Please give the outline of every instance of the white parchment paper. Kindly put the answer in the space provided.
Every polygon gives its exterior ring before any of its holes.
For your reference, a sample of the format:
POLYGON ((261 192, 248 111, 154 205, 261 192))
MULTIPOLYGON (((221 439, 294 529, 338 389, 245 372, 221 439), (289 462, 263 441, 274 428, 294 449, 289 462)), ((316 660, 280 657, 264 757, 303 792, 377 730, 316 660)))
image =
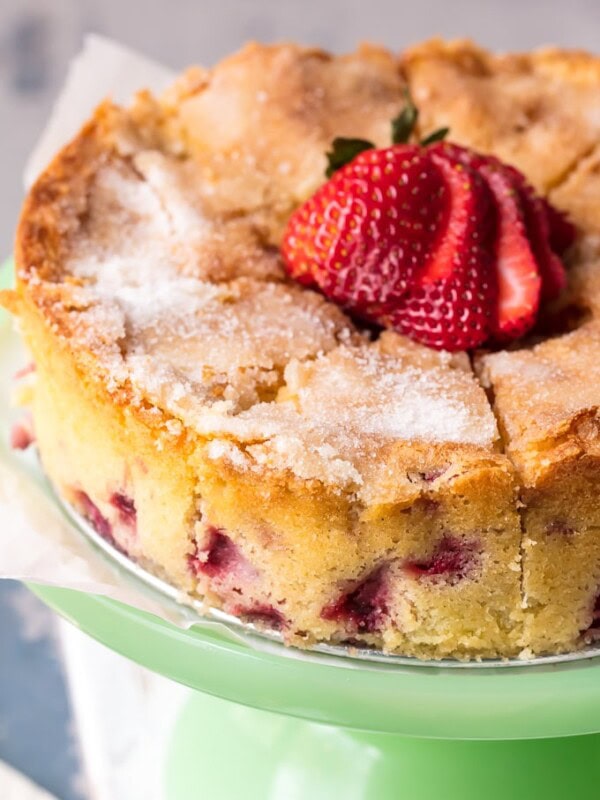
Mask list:
MULTIPOLYGON (((179 609, 173 604, 164 604, 125 579, 121 570, 111 567, 72 526, 58 506, 42 474, 34 452, 13 452, 8 444, 11 424, 23 412, 13 408, 11 401, 15 372, 26 363, 26 356, 8 315, 0 309, 0 577, 73 589, 107 596, 153 613, 167 620, 187 627, 198 620, 196 613, 184 606, 179 609)), ((112 41, 96 35, 90 35, 85 40, 83 48, 72 63, 64 86, 45 129, 28 162, 24 177, 26 187, 31 184, 61 146, 70 140, 89 116, 96 105, 108 96, 125 104, 137 90, 145 87, 159 93, 174 79, 171 71, 112 41)), ((226 628, 220 623, 206 619, 202 624, 226 628)))
POLYGON ((57 800, 54 795, 50 794, 36 786, 23 775, 19 773, 3 762, 0 762, 0 784, 3 793, 2 796, 3 800, 57 800))
POLYGON ((111 97, 116 103, 126 104, 138 90, 146 88, 158 93, 165 89, 174 79, 175 73, 151 60, 113 41, 91 33, 85 38, 83 48, 71 63, 64 86, 55 104, 48 122, 26 165, 24 178, 27 189, 49 162, 56 152, 74 136, 98 104, 107 97, 111 97))

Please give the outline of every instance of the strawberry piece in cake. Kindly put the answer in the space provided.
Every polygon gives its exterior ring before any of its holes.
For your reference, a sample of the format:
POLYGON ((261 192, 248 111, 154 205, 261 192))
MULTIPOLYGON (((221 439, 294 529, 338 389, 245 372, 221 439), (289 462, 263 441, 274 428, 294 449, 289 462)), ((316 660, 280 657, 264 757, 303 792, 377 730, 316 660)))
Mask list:
POLYGON ((118 511, 119 517, 122 524, 129 526, 135 529, 137 521, 137 513, 134 500, 130 497, 122 492, 114 492, 109 499, 110 504, 118 511))
POLYGON ((386 571, 385 567, 378 567, 353 588, 346 592, 323 609, 322 614, 323 619, 335 621, 343 624, 346 629, 350 631, 354 628, 358 633, 374 633, 380 631, 385 624, 388 616, 386 571))
POLYGON ((112 527, 109 522, 104 516, 98 507, 84 491, 76 491, 73 497, 73 501, 83 517, 87 520, 95 531, 110 544, 117 547, 116 541, 113 536, 112 527))
POLYGON ((13 449, 20 450, 27 450, 35 441, 35 433, 33 425, 33 419, 30 413, 28 412, 14 423, 11 428, 10 435, 10 445, 13 449))
POLYGON ((451 582, 461 581, 471 573, 476 572, 480 566, 479 561, 479 544, 475 541, 461 541, 449 536, 445 536, 440 541, 431 557, 424 561, 407 561, 404 566, 406 571, 415 578, 443 580, 451 582))

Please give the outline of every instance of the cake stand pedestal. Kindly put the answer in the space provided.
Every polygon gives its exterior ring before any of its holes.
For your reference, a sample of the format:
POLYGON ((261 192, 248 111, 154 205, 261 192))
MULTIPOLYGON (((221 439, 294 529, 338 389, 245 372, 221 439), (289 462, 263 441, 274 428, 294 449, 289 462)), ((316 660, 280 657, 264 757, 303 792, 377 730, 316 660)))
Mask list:
POLYGON ((259 652, 243 641, 233 641, 218 631, 199 627, 184 631, 151 615, 107 599, 56 588, 30 586, 43 601, 93 637, 144 666, 196 690, 181 716, 171 742, 165 777, 165 800, 235 800, 246 797, 258 800, 323 800, 341 796, 347 800, 441 800, 506 800, 557 800, 596 792, 600 782, 600 665, 598 658, 543 666, 476 668, 405 667, 287 651, 275 645, 270 652, 259 652))
POLYGON ((405 800, 497 800, 544 800, 589 794, 591 786, 597 786, 600 740, 598 735, 544 740, 482 741, 430 740, 378 733, 360 732, 317 724, 244 707, 196 693, 182 713, 172 741, 167 778, 167 800, 202 797, 215 799, 260 798, 328 800, 338 797, 348 800, 405 800))

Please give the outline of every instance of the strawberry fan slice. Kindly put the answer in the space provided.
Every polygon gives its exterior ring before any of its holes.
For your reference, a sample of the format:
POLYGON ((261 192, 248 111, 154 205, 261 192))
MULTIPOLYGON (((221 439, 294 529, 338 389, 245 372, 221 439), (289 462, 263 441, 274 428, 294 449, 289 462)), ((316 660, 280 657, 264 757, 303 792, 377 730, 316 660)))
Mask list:
POLYGON ((316 288, 360 319, 393 329, 432 348, 456 351, 503 343, 526 335, 534 326, 541 302, 555 299, 566 286, 566 273, 556 248, 570 246, 575 232, 568 220, 534 192, 520 172, 495 158, 440 140, 436 134, 420 144, 398 144, 378 150, 365 141, 347 140, 353 149, 359 144, 362 151, 343 166, 337 166, 330 180, 290 217, 281 249, 288 272, 299 281, 316 288))
POLYGON ((433 348, 439 349, 458 350, 476 347, 488 338, 496 302, 497 290, 492 260, 492 243, 495 229, 491 195, 486 184, 475 171, 447 157, 443 150, 431 148, 427 154, 439 170, 445 181, 450 210, 445 231, 438 245, 428 256, 411 288, 401 299, 387 321, 397 330, 433 348))

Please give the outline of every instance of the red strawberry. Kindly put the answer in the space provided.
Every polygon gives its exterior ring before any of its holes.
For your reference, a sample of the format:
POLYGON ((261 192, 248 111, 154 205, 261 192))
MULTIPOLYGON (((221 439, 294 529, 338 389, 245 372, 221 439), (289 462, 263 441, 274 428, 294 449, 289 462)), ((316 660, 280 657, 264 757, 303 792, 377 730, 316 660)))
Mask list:
POLYGON ((572 244, 574 230, 568 221, 536 195, 520 172, 494 158, 440 141, 441 131, 420 145, 399 144, 379 150, 362 140, 336 140, 329 156, 331 180, 291 216, 281 247, 288 272, 302 283, 318 287, 324 294, 366 320, 391 327, 434 348, 454 350, 473 348, 493 339, 504 341, 524 335, 534 324, 542 293, 545 299, 554 299, 564 286, 566 273, 553 248, 572 244))
POLYGON ((541 279, 536 259, 527 234, 524 209, 519 193, 505 172, 483 165, 480 171, 486 178, 495 198, 498 209, 498 228, 495 251, 498 282, 498 305, 496 321, 493 332, 500 339, 517 338, 527 332, 534 324, 539 306, 541 286, 541 279))
POLYGON ((535 195, 531 187, 521 188, 521 197, 525 213, 525 219, 528 233, 536 258, 542 281, 541 297, 545 301, 555 300, 566 287, 567 277, 563 263, 551 246, 549 217, 547 211, 550 206, 535 195))
POLYGON ((493 156, 479 154, 464 148, 445 144, 446 148, 454 151, 456 156, 464 162, 483 172, 490 169, 503 174, 512 184, 517 196, 516 201, 520 206, 526 229, 526 234, 535 257, 542 281, 541 298, 548 301, 556 298, 566 286, 567 278, 563 264, 556 254, 564 250, 554 250, 551 244, 550 222, 552 218, 556 237, 562 241, 565 249, 573 243, 575 236, 575 229, 561 212, 556 211, 545 199, 537 196, 523 174, 513 167, 505 164, 493 156))
POLYGON ((443 143, 434 147, 441 155, 477 170, 487 183, 493 195, 497 210, 497 229, 494 250, 498 288, 498 302, 496 316, 492 329, 493 335, 500 340, 516 338, 522 335, 533 326, 539 305, 541 282, 536 255, 528 230, 524 196, 527 185, 520 173, 504 165, 496 158, 475 153, 465 148, 443 143))
POLYGON ((369 150, 360 154, 349 164, 341 169, 292 216, 283 240, 282 251, 290 274, 302 283, 315 284, 330 298, 364 316, 376 321, 381 314, 392 309, 412 281, 427 254, 441 236, 447 223, 448 205, 445 182, 424 151, 416 146, 399 145, 382 150, 369 150))
POLYGON ((567 251, 575 241, 577 232, 575 227, 570 221, 564 212, 555 208, 544 198, 539 198, 545 210, 549 228, 549 242, 552 249, 556 254, 561 255, 567 251))
POLYGON ((492 258, 491 237, 494 233, 492 200, 486 184, 474 170, 447 157, 441 148, 429 149, 428 155, 440 171, 445 181, 450 199, 450 214, 443 238, 432 252, 410 288, 397 304, 387 319, 395 329, 437 349, 460 350, 479 346, 489 337, 496 301, 496 284, 492 258))
POLYGON ((497 159, 487 158, 500 165, 511 177, 515 186, 519 191, 524 210, 527 232, 536 257, 542 281, 541 298, 546 301, 556 299, 567 285, 567 275, 563 264, 558 256, 574 242, 575 230, 562 213, 557 211, 543 198, 538 196, 523 174, 513 167, 501 164, 497 159), (563 239, 565 246, 561 249, 556 249, 552 243, 551 225, 555 228, 557 239, 563 239))

